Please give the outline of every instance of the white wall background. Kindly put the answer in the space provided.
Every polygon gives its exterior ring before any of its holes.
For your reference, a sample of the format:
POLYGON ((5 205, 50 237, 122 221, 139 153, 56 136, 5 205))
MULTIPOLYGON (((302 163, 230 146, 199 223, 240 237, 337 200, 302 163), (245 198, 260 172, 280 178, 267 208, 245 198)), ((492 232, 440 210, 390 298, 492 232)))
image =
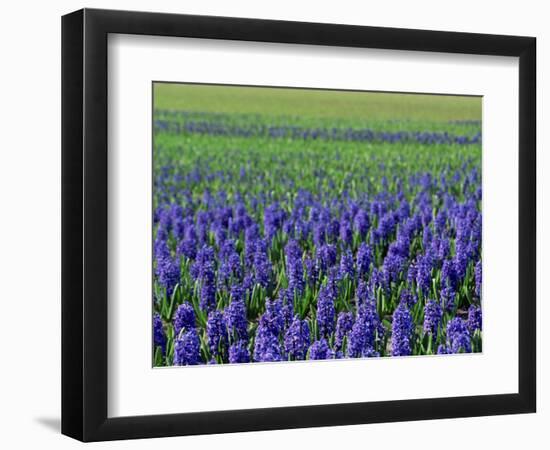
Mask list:
POLYGON ((542 232, 550 228, 550 218, 542 200, 550 196, 550 182, 542 178, 550 168, 550 156, 541 150, 550 139, 543 109, 550 104, 550 34, 544 2, 525 0, 521 2, 484 2, 465 0, 450 3, 434 1, 355 2, 351 0, 304 2, 280 0, 270 2, 206 0, 200 2, 124 0, 77 2, 73 1, 35 2, 21 0, 4 4, 0 18, 1 47, 0 142, 0 240, 0 291, 2 310, 0 325, 0 442, 3 448, 77 448, 80 444, 59 434, 60 402, 60 15, 84 7, 150 10, 168 12, 250 17, 507 34, 529 35, 538 37, 538 279, 538 379, 538 413, 534 415, 509 416, 250 433, 95 444, 94 448, 148 448, 152 446, 238 449, 296 447, 305 445, 319 449, 340 447, 407 448, 441 447, 446 450, 470 448, 549 448, 550 390, 545 382, 550 374, 548 347, 550 343, 550 327, 543 328, 550 308, 544 301, 550 290, 543 282, 549 270, 550 236, 542 232))

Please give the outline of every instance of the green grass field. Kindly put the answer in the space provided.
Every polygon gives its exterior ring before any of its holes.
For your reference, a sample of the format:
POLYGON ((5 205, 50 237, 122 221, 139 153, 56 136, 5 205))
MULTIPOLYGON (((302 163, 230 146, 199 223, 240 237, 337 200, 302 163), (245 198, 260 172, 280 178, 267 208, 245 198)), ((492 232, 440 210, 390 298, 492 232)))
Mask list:
POLYGON ((260 114, 270 116, 304 116, 320 119, 326 118, 360 120, 404 120, 445 122, 451 120, 481 120, 482 111, 481 97, 405 94, 299 89, 204 85, 161 83, 154 83, 154 108, 160 109, 243 114, 260 114))

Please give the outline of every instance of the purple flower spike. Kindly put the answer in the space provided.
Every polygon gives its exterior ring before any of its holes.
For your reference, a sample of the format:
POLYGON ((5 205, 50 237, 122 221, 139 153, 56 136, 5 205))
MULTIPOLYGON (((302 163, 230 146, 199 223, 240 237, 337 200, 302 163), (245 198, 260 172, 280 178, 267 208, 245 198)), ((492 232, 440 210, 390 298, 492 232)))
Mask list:
POLYGON ((479 299, 481 296, 482 276, 482 264, 480 259, 476 264, 474 273, 475 275, 475 292, 479 299))
POLYGON ((157 347, 161 347, 163 354, 165 353, 166 343, 166 336, 163 328, 163 324, 159 314, 154 312, 153 319, 153 336, 155 349, 157 347))
POLYGON ((316 341, 310 346, 308 354, 308 359, 313 360, 321 360, 332 359, 334 355, 327 342, 324 338, 322 340, 316 341))
POLYGON ((428 333, 435 337, 436 337, 438 332, 442 317, 442 310, 439 304, 432 300, 428 300, 424 308, 424 318, 423 329, 425 333, 428 333))
POLYGON ((188 331, 184 332, 181 336, 176 339, 174 346, 174 357, 173 361, 174 365, 195 365, 200 364, 200 341, 196 329, 193 328, 188 331))
POLYGON ((281 348, 278 338, 271 330, 269 324, 262 318, 256 334, 256 337, 254 347, 254 360, 258 362, 270 362, 281 361, 283 360, 281 348))
POLYGON ((250 357, 246 342, 244 341, 238 341, 237 343, 233 344, 229 347, 229 363, 235 364, 238 363, 246 363, 250 362, 250 357))
POLYGON ((208 339, 208 343, 210 350, 213 355, 222 355, 227 345, 228 337, 226 322, 221 311, 214 311, 209 314, 206 327, 208 339))
POLYGON ((354 321, 352 312, 341 312, 338 316, 336 327, 335 340, 334 346, 336 350, 340 350, 343 348, 344 340, 352 329, 354 321))
POLYGON ((180 281, 180 270, 179 261, 169 256, 162 258, 157 260, 157 267, 156 271, 160 285, 165 289, 166 293, 169 298, 171 297, 175 287, 180 281))
POLYGON ((370 246, 363 241, 359 246, 357 253, 356 259, 357 271, 359 276, 362 277, 368 274, 370 271, 371 264, 373 260, 372 250, 370 246))
POLYGON ((329 336, 334 331, 335 311, 334 303, 335 297, 334 290, 328 285, 322 287, 319 293, 317 304, 317 323, 320 336, 329 336))
POLYGON ((447 327, 447 348, 450 353, 469 353, 472 351, 471 344, 470 333, 466 322, 460 318, 457 317, 448 322, 447 327))
POLYGON ((441 294, 441 301, 442 305, 447 312, 451 312, 453 311, 455 307, 456 293, 452 287, 446 287, 442 289, 441 294))
POLYGON ((339 277, 341 279, 347 278, 353 280, 355 277, 354 259, 350 251, 343 252, 340 260, 339 277))
POLYGON ((287 244, 285 248, 286 262, 286 273, 288 280, 288 287, 290 292, 302 295, 305 287, 304 274, 303 268, 302 253, 300 248, 296 241, 291 239, 287 244))
POLYGON ((258 240, 256 243, 256 248, 253 259, 253 264, 255 275, 255 283, 259 285, 264 288, 268 287, 270 281, 271 271, 271 262, 270 262, 267 254, 266 245, 263 240, 258 240))
POLYGON ((482 330, 482 314, 481 307, 473 305, 470 305, 468 312, 468 329, 472 335, 476 330, 482 330))
POLYGON ((195 327, 195 315, 193 307, 188 303, 184 303, 179 305, 176 311, 173 323, 175 335, 178 336, 181 330, 184 329, 187 331, 195 327))
POLYGON ((305 320, 301 321, 297 315, 295 317, 287 331, 284 338, 284 343, 285 351, 289 358, 293 360, 304 360, 310 344, 310 332, 308 324, 305 320))
POLYGON ((246 307, 243 300, 237 296, 234 296, 229 306, 225 309, 224 316, 227 327, 229 333, 230 341, 248 341, 246 307))
POLYGON ((361 209, 356 213, 354 220, 354 228, 358 233, 361 239, 365 239, 367 235, 370 225, 369 217, 366 211, 361 209))
POLYGON ((406 356, 412 354, 412 342, 414 330, 414 325, 411 314, 407 307, 404 303, 400 303, 393 314, 392 329, 391 348, 392 356, 406 356))
POLYGON ((372 302, 367 302, 360 305, 356 319, 349 334, 347 351, 349 357, 358 358, 372 356, 377 340, 381 338, 384 333, 384 329, 377 313, 375 304, 372 302))

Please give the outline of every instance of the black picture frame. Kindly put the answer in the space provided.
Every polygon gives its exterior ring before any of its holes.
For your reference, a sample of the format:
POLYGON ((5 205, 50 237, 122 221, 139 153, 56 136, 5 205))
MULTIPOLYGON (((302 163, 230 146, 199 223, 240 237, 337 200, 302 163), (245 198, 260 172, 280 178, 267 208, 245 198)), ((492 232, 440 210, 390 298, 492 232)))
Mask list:
POLYGON ((341 425, 536 412, 536 94, 536 38, 530 37, 478 34, 235 18, 84 9, 62 17, 62 433, 83 441, 91 441, 341 425), (493 395, 322 405, 111 418, 107 416, 108 383, 107 378, 107 197, 107 37, 109 33, 200 38, 453 53, 512 56, 519 57, 519 292, 519 380, 518 393, 493 395))

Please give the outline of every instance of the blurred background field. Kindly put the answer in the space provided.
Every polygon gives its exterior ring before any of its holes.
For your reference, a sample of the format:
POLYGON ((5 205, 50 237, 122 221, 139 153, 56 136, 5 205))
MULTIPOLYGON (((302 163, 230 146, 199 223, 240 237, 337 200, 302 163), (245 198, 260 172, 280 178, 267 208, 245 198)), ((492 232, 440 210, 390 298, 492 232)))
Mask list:
POLYGON ((480 97, 441 95, 430 95, 304 89, 201 85, 170 83, 154 83, 154 107, 160 109, 213 112, 219 113, 258 114, 274 116, 305 116, 313 118, 351 119, 356 121, 377 120, 404 120, 441 122, 463 120, 481 120, 482 110, 480 97))

